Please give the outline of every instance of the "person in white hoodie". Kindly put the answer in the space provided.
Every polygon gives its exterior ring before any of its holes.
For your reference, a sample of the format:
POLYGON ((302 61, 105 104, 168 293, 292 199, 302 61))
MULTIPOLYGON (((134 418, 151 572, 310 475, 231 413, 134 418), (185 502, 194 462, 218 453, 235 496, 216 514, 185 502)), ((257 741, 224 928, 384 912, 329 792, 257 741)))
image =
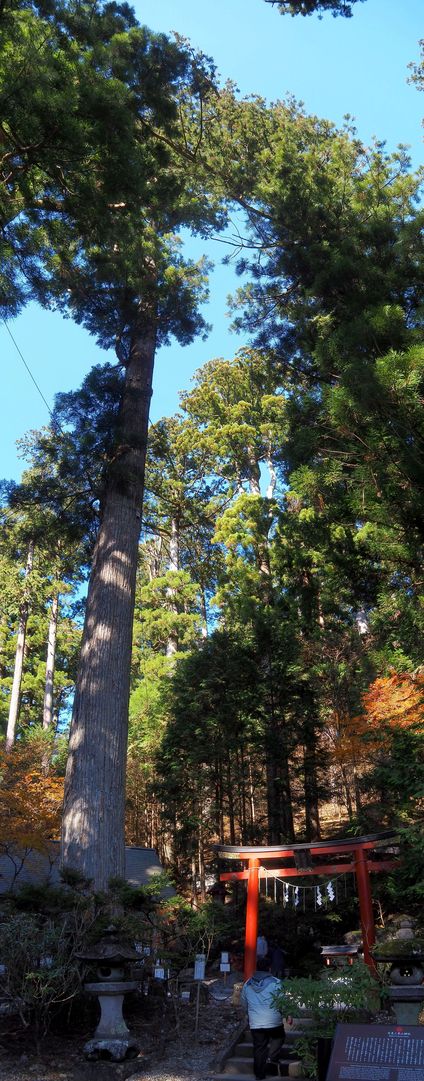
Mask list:
POLYGON ((282 980, 270 975, 270 958, 257 958, 257 970, 243 985, 240 998, 241 1003, 247 1011, 250 1030, 252 1035, 254 1072, 257 1081, 265 1081, 267 1062, 278 1062, 285 1035, 282 1014, 273 1003, 273 995, 282 988, 282 980))

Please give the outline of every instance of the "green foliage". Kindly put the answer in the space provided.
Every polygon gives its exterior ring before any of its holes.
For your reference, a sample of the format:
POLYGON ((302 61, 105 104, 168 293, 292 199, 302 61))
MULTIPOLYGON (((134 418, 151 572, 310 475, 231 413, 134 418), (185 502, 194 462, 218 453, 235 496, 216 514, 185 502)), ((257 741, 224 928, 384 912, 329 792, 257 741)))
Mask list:
POLYGON ((165 953, 174 971, 179 971, 194 962, 197 953, 204 953, 207 959, 216 954, 221 944, 227 945, 235 930, 234 913, 221 904, 209 901, 204 904, 195 912, 180 896, 167 902, 162 914, 162 933, 164 937, 165 953))
MULTIPOLYGON (((72 886, 72 891, 50 885, 39 885, 31 883, 20 884, 8 900, 8 904, 17 912, 25 912, 33 916, 38 913, 53 917, 76 909, 76 903, 74 883, 66 883, 72 886)), ((64 876, 61 880, 65 883, 66 879, 64 876)))
POLYGON ((129 883, 122 879, 117 878, 109 880, 109 893, 126 911, 131 910, 149 910, 153 908, 161 902, 163 893, 168 891, 171 884, 169 876, 166 872, 158 872, 151 876, 148 883, 141 887, 134 887, 129 883))
MULTIPOLYGON (((46 676, 47 639, 53 598, 59 596, 55 664, 54 704, 56 716, 61 719, 66 712, 74 684, 76 662, 80 639, 80 628, 73 616, 74 591, 81 579, 80 552, 77 545, 66 534, 66 528, 53 525, 51 514, 34 501, 31 509, 5 509, 2 514, 3 530, 0 557, 0 639, 2 644, 0 672, 0 724, 4 731, 6 725, 15 663, 17 632, 24 612, 26 625, 25 662, 21 683, 19 733, 25 728, 36 728, 42 724, 46 676), (37 537, 31 574, 24 578, 24 571, 31 525, 37 537)), ((24 483, 29 483, 28 474, 24 483)))
POLYGON ((379 1008, 380 996, 379 985, 363 962, 357 961, 352 965, 330 972, 326 969, 319 979, 303 978, 291 978, 284 980, 281 990, 274 995, 276 1004, 284 1016, 301 1016, 305 1010, 306 1016, 312 1018, 312 1024, 296 1043, 296 1048, 310 1077, 317 1077, 317 1059, 316 1055, 317 1041, 319 1037, 333 1037, 337 1024, 366 1020, 379 1008))
POLYGON ((76 955, 82 946, 84 930, 84 920, 74 911, 64 914, 62 909, 59 919, 44 919, 36 915, 19 913, 8 916, 0 925, 0 953, 5 970, 0 974, 0 989, 3 1000, 18 1013, 24 1027, 32 1026, 37 1043, 46 1036, 55 1014, 63 1004, 72 1002, 81 989, 81 971, 76 955))
MULTIPOLYGON (((359 0, 326 0, 282 0, 265 0, 266 3, 270 3, 276 6, 281 14, 290 14, 293 16, 299 14, 304 16, 328 11, 335 16, 339 15, 346 17, 352 17, 352 6, 359 0)), ((358 1, 363 3, 363 0, 358 1)))
POLYGON ((81 184, 94 166, 99 174, 104 157, 99 150, 107 145, 116 158, 119 142, 114 133, 122 100, 122 92, 117 79, 106 78, 108 47, 116 36, 125 35, 134 24, 134 17, 128 5, 105 6, 94 13, 88 4, 77 7, 60 3, 51 5, 48 10, 24 4, 4 6, 2 10, 2 56, 0 70, 0 90, 4 131, 4 151, 0 205, 2 229, 2 277, 0 281, 0 302, 4 316, 15 314, 25 299, 27 290, 22 274, 23 265, 29 273, 36 268, 46 244, 46 223, 49 217, 65 210, 67 197, 73 185, 81 184))
POLYGON ((424 951, 424 937, 419 937, 414 934, 414 937, 406 940, 397 938, 389 938, 383 941, 379 941, 373 948, 373 953, 382 957, 386 956, 390 959, 390 956, 410 957, 416 954, 422 954, 424 951))

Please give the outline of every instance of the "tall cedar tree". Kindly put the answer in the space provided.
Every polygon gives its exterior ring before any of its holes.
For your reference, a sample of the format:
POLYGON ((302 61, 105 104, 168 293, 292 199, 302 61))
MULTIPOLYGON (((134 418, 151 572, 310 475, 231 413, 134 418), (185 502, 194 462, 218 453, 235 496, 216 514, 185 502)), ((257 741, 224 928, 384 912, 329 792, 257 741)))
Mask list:
MULTIPOLYGON (((71 728, 63 814, 62 861, 93 879, 97 888, 106 888, 110 877, 124 874, 124 829, 125 767, 133 610, 152 375, 156 348, 174 336, 184 345, 206 327, 197 307, 206 295, 205 265, 183 261, 177 234, 186 227, 203 234, 220 224, 216 206, 196 165, 196 151, 202 140, 202 111, 205 98, 214 91, 211 65, 182 46, 139 26, 123 26, 106 41, 101 16, 92 18, 92 9, 78 9, 79 23, 68 21, 66 32, 74 44, 75 79, 68 79, 76 93, 67 104, 75 129, 76 153, 62 156, 58 172, 64 182, 55 185, 53 210, 44 197, 27 202, 26 219, 30 227, 23 238, 20 262, 34 297, 67 311, 90 331, 104 348, 114 348, 125 373, 112 449, 104 471, 100 503, 100 523, 93 556, 80 661, 71 728), (90 95, 80 85, 78 66, 82 53, 91 66, 90 95), (82 126, 89 151, 83 163, 79 154, 82 126), (36 249, 31 251, 30 235, 36 239, 36 249)), ((48 18, 54 29, 53 50, 63 21, 63 10, 48 18)), ((128 18, 128 9, 105 6, 103 16, 120 11, 128 18)))

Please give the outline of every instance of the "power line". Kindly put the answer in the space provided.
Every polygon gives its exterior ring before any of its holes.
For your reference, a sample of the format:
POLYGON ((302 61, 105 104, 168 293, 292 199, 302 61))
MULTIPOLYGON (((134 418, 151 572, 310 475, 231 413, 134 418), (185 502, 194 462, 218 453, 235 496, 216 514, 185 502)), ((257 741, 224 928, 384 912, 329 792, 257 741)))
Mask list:
POLYGON ((54 416, 50 407, 28 365, 6 321, 3 319, 3 323, 19 355, 30 377, 34 384, 48 411, 50 417, 54 416))

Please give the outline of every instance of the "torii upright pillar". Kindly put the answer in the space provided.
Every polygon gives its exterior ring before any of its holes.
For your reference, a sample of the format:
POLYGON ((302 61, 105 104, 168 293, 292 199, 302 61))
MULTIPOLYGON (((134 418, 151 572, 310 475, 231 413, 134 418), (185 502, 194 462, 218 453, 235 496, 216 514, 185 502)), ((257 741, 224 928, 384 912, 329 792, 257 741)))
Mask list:
POLYGON ((362 847, 355 850, 355 867, 360 913, 363 943, 364 959, 371 971, 376 971, 374 962, 371 951, 375 941, 375 926, 373 913, 371 887, 368 866, 366 856, 362 847))
POLYGON ((260 859, 255 857, 249 859, 248 864, 247 900, 245 938, 245 947, 244 970, 245 979, 247 979, 252 975, 256 968, 256 958, 258 923, 259 893, 259 875, 260 859))

